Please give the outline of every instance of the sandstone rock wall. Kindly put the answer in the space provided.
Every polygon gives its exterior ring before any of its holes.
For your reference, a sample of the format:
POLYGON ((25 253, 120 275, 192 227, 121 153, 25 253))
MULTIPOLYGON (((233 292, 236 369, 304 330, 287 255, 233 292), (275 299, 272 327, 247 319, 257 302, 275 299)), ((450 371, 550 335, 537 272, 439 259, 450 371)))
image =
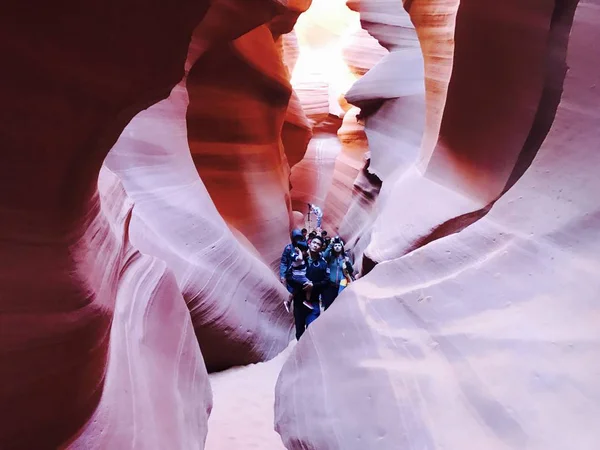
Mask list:
MULTIPOLYGON (((416 198, 410 207, 394 198, 385 204, 395 215, 379 215, 376 220, 388 220, 386 228, 375 227, 373 241, 397 242, 401 230, 413 237, 426 228, 422 212, 427 206, 434 217, 443 198, 440 189, 451 197, 470 189, 469 203, 482 205, 501 194, 487 214, 458 233, 445 235, 403 256, 409 245, 381 255, 387 260, 342 293, 332 308, 311 326, 282 370, 277 387, 276 426, 288 449, 486 448, 560 450, 566 448, 595 449, 600 440, 593 418, 599 415, 600 335, 597 325, 600 315, 597 299, 600 248, 598 190, 600 95, 596 88, 600 80, 599 57, 591 50, 599 38, 600 4, 597 0, 581 0, 580 2, 509 2, 484 12, 473 2, 461 2, 457 17, 455 62, 446 105, 442 110, 441 135, 446 121, 464 121, 450 114, 454 82, 468 84, 462 76, 473 80, 473 94, 492 76, 500 89, 509 89, 514 108, 499 108, 509 101, 492 92, 488 99, 500 109, 488 117, 487 103, 476 120, 480 98, 462 90, 473 110, 460 111, 478 122, 478 130, 463 130, 462 143, 451 146, 440 138, 427 164, 437 174, 435 190, 414 190, 424 184, 406 184, 410 178, 399 179, 408 193, 416 198), (503 77, 491 74, 499 62, 478 53, 477 66, 462 52, 481 45, 477 31, 501 60, 503 77), (486 135, 476 158, 470 153, 470 133, 474 142, 486 135), (495 127, 504 124, 514 135, 500 138, 495 127), (530 36, 518 46, 512 45, 512 59, 508 47, 515 36, 530 36), (502 28, 514 34, 502 43, 502 28), (444 164, 432 161, 443 154, 444 164), (531 91, 517 96, 527 85, 531 91)), ((436 2, 412 1, 411 15, 444 10, 435 8, 436 2)), ((424 49, 428 45, 418 17, 413 17, 424 49)), ((429 176, 427 171, 414 172, 414 180, 429 176)), ((456 205, 440 210, 451 218, 456 205)), ((442 24, 448 17, 428 16, 442 24)))
POLYGON ((298 63, 299 67, 294 79, 300 102, 313 126, 313 137, 304 158, 292 171, 292 204, 294 209, 306 215, 308 202, 321 206, 324 213, 324 227, 331 233, 338 233, 343 219, 351 205, 356 177, 365 163, 367 148, 363 127, 356 119, 358 110, 347 103, 343 96, 354 81, 366 72, 388 52, 366 31, 358 28, 358 15, 347 8, 342 0, 315 2, 312 9, 299 20, 298 41, 304 48, 298 63))
MULTIPOLYGON (((179 1, 169 5, 159 4, 148 5, 143 16, 132 2, 107 2, 82 8, 79 3, 69 1, 51 5, 44 2, 22 5, 6 5, 0 18, 1 52, 4 65, 0 96, 3 100, 0 173, 4 192, 0 199, 0 266, 3 272, 0 281, 1 342, 0 441, 3 448, 53 448, 73 435, 94 412, 102 395, 109 349, 111 324, 119 293, 119 275, 135 278, 134 270, 145 269, 159 290, 168 289, 168 275, 148 258, 126 272, 127 240, 122 231, 114 232, 101 210, 96 184, 102 161, 126 123, 140 110, 166 96, 173 85, 181 78, 189 36, 207 8, 206 2, 179 1), (105 32, 106 28, 114 30, 109 37, 105 32)), ((178 320, 164 325, 167 330, 181 327, 185 322, 178 320)), ((197 383, 202 383, 202 372, 198 370, 197 383)), ((197 401, 208 404, 205 397, 197 401)))
MULTIPOLYGON (((122 179, 126 190, 136 203, 131 226, 131 240, 140 250, 164 260, 174 272, 183 295, 189 307, 196 332, 209 371, 258 361, 274 356, 288 344, 291 320, 280 304, 288 294, 275 275, 261 260, 262 255, 249 251, 229 229, 218 211, 197 171, 188 144, 189 122, 187 77, 173 89, 169 97, 137 115, 126 128, 106 159, 106 165, 122 179)), ((202 55, 199 27, 194 34, 186 66, 200 68, 205 60, 194 61, 202 55)), ((284 199, 273 199, 265 186, 256 181, 253 188, 267 190, 264 197, 285 209, 284 199)), ((252 196, 248 194, 237 207, 242 209, 252 196)), ((247 175, 242 169, 232 174, 242 177, 247 175)), ((213 129, 223 125, 222 133, 228 129, 217 120, 213 129)), ((252 146, 239 144, 240 152, 252 146)), ((259 120, 248 132, 264 123, 259 120)), ((226 117, 214 115, 227 124, 226 117)), ((215 90, 211 96, 223 91, 215 90)), ((287 235, 287 222, 284 228, 287 235)))
POLYGON ((203 445, 211 399, 198 339, 207 350, 208 366, 219 367, 268 357, 284 346, 289 335, 289 318, 270 317, 285 292, 267 267, 237 243, 212 205, 193 167, 179 156, 165 158, 163 140, 185 141, 185 135, 165 136, 184 120, 186 102, 179 96, 134 118, 141 110, 166 98, 184 74, 186 54, 193 28, 199 52, 239 37, 285 11, 283 2, 256 0, 181 1, 140 6, 133 2, 120 0, 84 5, 74 1, 5 6, 0 19, 0 52, 3 62, 0 176, 4 193, 0 199, 0 382, 0 447, 7 449, 56 448, 60 445, 76 448, 197 448, 203 445), (98 192, 98 177, 104 158, 130 120, 129 130, 111 156, 114 171, 104 167, 98 192), (164 117, 165 131, 144 129, 142 125, 155 125, 165 103, 178 114, 164 117), (242 283, 250 283, 254 290, 248 307, 235 289, 242 283), (217 321, 225 314, 229 322, 198 332, 198 322, 217 321), (128 168, 119 164, 119 151, 130 156, 128 168), (137 189, 156 182, 144 197, 137 189), (179 175, 164 170, 181 170, 179 184, 172 180, 179 175), (222 352, 210 348, 222 339, 222 352), (191 242, 202 246, 183 250, 191 242), (132 144, 125 152, 123 139, 132 144))
MULTIPOLYGON (((122 266, 107 265, 120 269, 114 273, 120 277, 115 282, 116 297, 109 337, 110 343, 104 386, 98 406, 84 427, 65 447, 72 449, 109 448, 136 448, 151 449, 203 447, 207 434, 207 421, 211 406, 211 392, 205 365, 196 338, 188 310, 176 280, 164 261, 144 255, 132 246, 129 239, 133 205, 115 174, 104 168, 100 172, 99 187, 102 210, 113 234, 123 240, 121 252, 122 266)), ((86 233, 91 243, 105 230, 97 225, 89 227, 86 233)), ((99 258, 98 263, 105 264, 110 262, 99 258)), ((100 247, 100 254, 111 250, 100 247)))
POLYGON ((384 186, 378 204, 380 213, 374 225, 373 238, 365 253, 372 261, 383 261, 397 257, 442 236, 458 231, 487 213, 491 205, 526 168, 539 147, 552 120, 564 70, 564 50, 568 32, 563 23, 570 14, 559 10, 572 8, 569 3, 547 2, 506 6, 493 3, 497 10, 492 13, 483 2, 424 2, 414 1, 409 8, 422 44, 427 88, 426 127, 417 163, 409 166, 402 176, 384 186), (400 211, 411 211, 410 215, 402 215, 400 211), (387 226, 394 219, 394 227, 387 226))
POLYGON ((281 249, 289 241, 291 206, 289 199, 289 181, 290 171, 283 144, 288 144, 293 163, 296 154, 304 155, 310 136, 310 131, 303 114, 294 101, 288 109, 291 92, 288 72, 283 63, 282 55, 275 42, 280 34, 291 30, 298 15, 307 8, 310 2, 304 1, 288 14, 279 15, 271 24, 261 25, 232 42, 226 42, 209 50, 192 66, 186 85, 190 99, 187 117, 188 140, 195 165, 221 216, 247 238, 259 252, 262 260, 275 267, 281 254, 281 249), (284 123, 287 136, 282 137, 284 123))

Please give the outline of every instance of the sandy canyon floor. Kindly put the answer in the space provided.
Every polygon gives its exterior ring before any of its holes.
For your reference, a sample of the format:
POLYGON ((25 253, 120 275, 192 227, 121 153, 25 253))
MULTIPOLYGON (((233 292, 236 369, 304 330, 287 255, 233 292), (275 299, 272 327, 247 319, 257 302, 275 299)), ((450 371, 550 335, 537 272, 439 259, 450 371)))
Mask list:
POLYGON ((293 341, 284 351, 270 361, 234 368, 209 375, 211 385, 213 392, 213 408, 209 421, 209 430, 206 443, 206 450, 258 449, 263 450, 285 450, 280 437, 274 430, 274 392, 277 379, 283 365, 297 342, 293 341))

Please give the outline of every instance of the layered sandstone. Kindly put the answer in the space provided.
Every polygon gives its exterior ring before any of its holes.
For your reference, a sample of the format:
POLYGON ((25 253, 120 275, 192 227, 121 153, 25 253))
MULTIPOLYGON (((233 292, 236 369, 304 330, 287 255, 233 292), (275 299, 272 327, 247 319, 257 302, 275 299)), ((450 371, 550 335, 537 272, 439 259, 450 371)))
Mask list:
MULTIPOLYGON (((592 194, 600 189, 597 175, 600 109, 599 60, 590 49, 599 38, 600 2, 596 0, 551 3, 515 2, 484 10, 481 2, 460 1, 455 29, 436 2, 413 1, 410 11, 424 49, 430 48, 426 39, 440 37, 431 27, 423 27, 426 16, 443 33, 453 30, 456 48, 445 108, 440 108, 439 137, 428 136, 435 124, 428 116, 419 169, 409 167, 390 190, 407 190, 403 197, 389 196, 377 218, 371 249, 390 248, 379 265, 343 293, 329 311, 311 326, 282 370, 277 386, 276 425, 288 449, 312 448, 329 449, 465 448, 558 450, 567 448, 596 449, 600 438, 593 419, 600 414, 599 391, 600 334, 597 325, 600 315, 597 299, 600 244, 598 203, 592 194), (493 203, 484 218, 464 217, 458 234, 455 226, 439 229, 424 241, 419 239, 432 224, 493 203), (453 107, 459 91, 470 108, 453 107), (492 54, 483 54, 483 43, 494 43, 492 54), (474 122, 459 133, 468 115, 474 122), (451 198, 464 198, 463 209, 451 198), (489 86, 488 96, 482 100, 483 86, 489 86), (476 49, 477 71, 471 64, 476 49), (429 153, 427 142, 438 142, 429 153), (503 77, 496 75, 501 64, 503 77)), ((427 101, 441 95, 427 84, 427 101)))
MULTIPOLYGON (((136 204, 130 228, 132 242, 144 253, 156 256, 165 261, 175 274, 182 293, 189 307, 196 334, 209 371, 218 370, 234 365, 247 364, 271 357, 287 345, 291 321, 280 304, 287 294, 272 271, 261 260, 261 255, 242 243, 243 237, 228 228, 224 218, 220 215, 196 169, 186 137, 189 120, 186 116, 188 101, 187 78, 183 79, 173 90, 169 97, 137 115, 125 129, 106 160, 106 165, 122 179, 125 188, 136 204)), ((189 52, 188 67, 192 66, 200 51, 198 39, 195 33, 189 52)), ((279 199, 279 205, 285 208, 285 200, 279 199)), ((285 234, 289 226, 286 221, 285 234)), ((195 64, 200 65, 204 58, 195 64)))
MULTIPOLYGON (((0 446, 7 449, 54 448, 68 441, 74 448, 163 448, 200 447, 204 441, 210 400, 205 369, 185 303, 195 288, 194 298, 230 296, 229 292, 214 294, 211 285, 238 246, 217 247, 219 265, 209 261, 212 278, 200 289, 184 277, 195 273, 139 252, 135 242, 153 239, 149 229, 134 225, 139 204, 108 170, 101 180, 102 193, 98 193, 98 176, 103 160, 125 126, 139 111, 165 98, 182 77, 187 49, 194 26, 201 50, 239 37, 284 10, 279 2, 222 0, 211 3, 180 1, 166 5, 145 5, 143 13, 130 1, 81 6, 78 2, 4 7, 0 21, 0 51, 5 62, 1 96, 3 100, 1 178, 5 194, 0 200, 1 330, 0 446), (142 436, 139 430, 151 428, 153 432, 142 436)), ((227 364, 265 357, 286 344, 289 318, 270 326, 280 338, 273 340, 273 333, 257 338, 263 307, 255 304, 255 314, 245 322, 232 313, 230 324, 219 329, 218 336, 252 350, 244 351, 244 359, 230 355, 227 364)), ((136 143, 144 150, 128 169, 150 168, 159 157, 152 151, 161 145, 150 141, 139 128, 136 143)), ((169 209, 185 211, 188 198, 159 185, 170 206, 152 211, 157 222, 169 220, 169 209)), ((267 281, 255 288, 267 303, 283 290, 266 267, 256 277, 267 281)), ((192 214, 184 236, 193 241, 192 230, 202 234, 192 214)), ((175 235, 171 241, 159 239, 155 246, 186 245, 175 235)), ((247 266, 255 264, 250 254, 236 260, 247 266)), ((196 317, 214 309, 209 304, 195 310, 196 317)), ((226 234, 223 221, 213 225, 214 229, 226 234)), ((223 238, 214 231, 212 239, 223 238)), ((156 171, 154 181, 162 179, 156 171)))
MULTIPOLYGON (((313 125, 313 137, 304 158, 292 171, 292 203, 294 210, 307 214, 307 203, 319 205, 324 213, 324 225, 329 232, 337 233, 341 222, 350 207, 355 180, 360 169, 364 166, 367 147, 364 133, 356 118, 358 110, 352 109, 343 96, 355 80, 362 75, 387 53, 374 38, 358 27, 358 15, 347 8, 342 0, 330 1, 314 1, 312 8, 300 18, 296 32, 302 51, 292 78, 298 92, 300 101, 313 125)), ((311 226, 316 225, 312 219, 311 226)))
MULTIPOLYGON (((110 170, 103 168, 100 173, 99 188, 102 211, 109 224, 110 232, 124 242, 120 252, 122 259, 110 332, 110 344, 104 388, 98 406, 85 426, 66 446, 71 449, 110 448, 136 448, 151 449, 203 447, 207 434, 207 423, 211 405, 211 390, 203 358, 198 345, 188 310, 176 280, 164 261, 144 255, 131 245, 129 229, 134 203, 127 196, 119 179, 110 170)), ((87 229, 90 241, 105 228, 98 223, 87 229)))
MULTIPOLYGON (((149 5, 142 16, 132 2, 116 1, 81 8, 76 1, 51 5, 6 6, 0 19, 2 59, 5 63, 1 88, 3 101, 1 178, 5 192, 0 201, 1 320, 0 359, 1 403, 0 440, 2 448, 53 448, 73 435, 94 412, 102 395, 110 346, 109 337, 119 291, 119 276, 126 271, 127 240, 122 230, 114 233, 101 208, 96 185, 102 161, 126 123, 143 108, 165 96, 181 77, 189 36, 207 8, 205 2, 180 1, 169 5, 149 5), (104 30, 113 29, 108 40, 104 30)), ((147 259, 123 274, 135 280, 135 270, 152 270, 146 279, 156 284, 158 290, 168 290, 168 273, 147 259)), ((185 324, 181 319, 163 324, 169 332, 185 324)), ((201 374, 195 383, 203 383, 201 374)))
POLYGON ((383 186, 378 206, 382 211, 374 225, 373 239, 365 253, 372 261, 383 261, 400 256, 439 237, 458 231, 484 215, 495 201, 526 169, 551 123, 560 90, 560 80, 564 64, 564 47, 569 32, 564 30, 563 19, 553 17, 572 6, 547 2, 542 5, 523 3, 509 7, 494 2, 490 11, 485 2, 444 2, 412 1, 410 12, 422 44, 427 91, 425 131, 416 163, 407 166, 402 176, 383 186), (477 75, 473 74, 473 61, 477 61, 477 75), (422 197, 430 198, 430 202, 421 202, 422 197), (411 211, 410 217, 400 211, 411 211))
POLYGON ((190 102, 186 116, 189 145, 196 168, 221 216, 248 239, 258 251, 263 261, 275 266, 281 253, 281 249, 289 240, 290 224, 289 179, 290 172, 284 144, 291 147, 288 153, 303 156, 310 137, 310 130, 302 112, 294 100, 288 108, 291 92, 289 75, 275 41, 281 34, 291 31, 297 18, 309 5, 310 1, 292 2, 295 7, 276 17, 271 23, 259 26, 230 43, 226 42, 207 51, 191 69, 186 84, 190 102), (282 136, 284 122, 286 135, 282 136))

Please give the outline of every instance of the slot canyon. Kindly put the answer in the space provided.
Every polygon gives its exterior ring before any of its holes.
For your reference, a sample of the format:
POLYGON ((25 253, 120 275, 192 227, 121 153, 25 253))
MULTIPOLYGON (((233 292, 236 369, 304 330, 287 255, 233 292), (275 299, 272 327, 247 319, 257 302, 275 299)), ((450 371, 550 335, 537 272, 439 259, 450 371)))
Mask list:
POLYGON ((600 0, 210 0, 6 2, 0 15, 0 52, 2 56, 0 146, 0 450, 90 449, 141 450, 599 450, 600 446, 600 55, 600 0), (322 208, 322 228, 344 240, 357 276, 296 342, 293 315, 283 305, 290 295, 279 275, 280 259, 294 229, 314 226, 307 204, 322 208))

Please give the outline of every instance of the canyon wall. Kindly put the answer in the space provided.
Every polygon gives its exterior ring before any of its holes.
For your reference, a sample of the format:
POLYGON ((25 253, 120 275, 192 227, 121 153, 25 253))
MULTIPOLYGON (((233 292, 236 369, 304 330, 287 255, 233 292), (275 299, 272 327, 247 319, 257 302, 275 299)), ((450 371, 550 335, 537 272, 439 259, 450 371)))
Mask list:
MULTIPOLYGON (((348 9, 343 0, 319 0, 314 2, 312 8, 300 18, 296 33, 301 51, 292 80, 299 94, 299 100, 313 126, 313 137, 303 160, 293 168, 291 180, 293 209, 306 215, 308 202, 321 207, 324 213, 323 226, 332 235, 336 234, 352 202, 355 180, 368 159, 366 139, 362 124, 356 118, 359 110, 348 103, 343 96, 353 83, 362 76, 388 53, 375 39, 359 26, 359 18, 357 13, 348 9)), ((310 227, 315 227, 315 219, 311 217, 310 227)))
MULTIPOLYGON (((4 189, 0 202, 1 320, 0 373, 2 414, 0 440, 3 448, 53 448, 73 435, 86 421, 98 406, 106 379, 111 326, 120 290, 120 274, 160 293, 171 290, 168 272, 149 258, 139 258, 132 267, 126 264, 136 253, 129 250, 126 233, 115 224, 116 231, 102 212, 96 184, 102 161, 126 124, 137 112, 165 96, 181 77, 190 34, 207 9, 204 2, 178 1, 171 5, 149 5, 142 16, 132 2, 112 2, 82 7, 72 1, 49 6, 40 2, 27 8, 15 5, 4 8, 0 20, 1 38, 0 51, 5 62, 0 96, 3 100, 0 174, 4 189), (115 30, 108 38, 105 32, 107 28, 115 30)), ((163 326, 171 332, 186 325, 181 317, 163 326)), ((199 364, 195 384, 205 383, 205 369, 199 364)), ((163 307, 176 315, 177 305, 163 307)), ((201 396, 198 401, 208 406, 209 398, 201 396)), ((197 427, 199 438, 203 428, 197 427)))
MULTIPOLYGON (((416 162, 423 137, 427 111, 425 107, 425 86, 429 85, 428 96, 431 105, 431 92, 440 91, 439 80, 427 71, 417 33, 409 15, 400 2, 348 2, 349 6, 360 12, 362 26, 389 52, 370 70, 350 88, 346 95, 346 100, 362 109, 358 116, 365 125, 365 130, 368 141, 368 162, 356 180, 346 215, 339 222, 338 232, 345 240, 353 255, 356 269, 366 272, 372 267, 372 260, 363 256, 371 241, 373 229, 384 200, 379 198, 382 189, 387 190, 403 177, 408 168, 416 162)), ((437 46, 431 51, 438 55, 440 51, 437 46)), ((434 59, 438 65, 440 58, 434 59)))
POLYGON ((175 3, 144 5, 143 14, 135 2, 122 1, 83 6, 73 1, 6 6, 0 18, 0 52, 5 62, 3 70, 0 174, 4 193, 0 201, 0 321, 0 406, 0 447, 8 449, 83 448, 202 448, 211 401, 206 370, 265 359, 274 355, 289 342, 290 317, 282 317, 280 303, 287 294, 269 269, 234 229, 229 230, 210 200, 190 157, 185 128, 186 94, 178 83, 197 57, 210 48, 235 40, 286 10, 283 2, 264 0, 219 0, 212 2, 180 0, 175 3), (195 45, 186 68, 186 55, 193 32, 195 45), (116 142, 115 147, 100 172, 105 156, 116 142))
POLYGON ((283 63, 282 53, 275 43, 281 34, 291 31, 298 16, 309 7, 310 2, 306 0, 301 2, 293 2, 294 9, 278 16, 273 22, 259 26, 232 42, 226 42, 207 51, 191 69, 186 84, 190 99, 186 120, 191 153, 198 172, 221 216, 247 238, 259 252, 262 259, 274 267, 279 261, 281 250, 289 241, 291 206, 289 199, 289 181, 290 171, 283 144, 291 145, 290 154, 303 156, 311 134, 301 111, 293 102, 288 113, 291 90, 288 71, 283 63), (282 141, 283 122, 289 123, 285 131, 292 134, 282 141))
MULTIPOLYGON (((339 449, 460 448, 561 450, 567 448, 596 449, 600 438, 594 419, 600 414, 598 379, 600 372, 599 291, 600 255, 600 209, 593 193, 600 190, 597 174, 600 112, 600 61, 592 46, 600 39, 600 2, 596 0, 558 2, 444 2, 415 0, 407 4, 421 42, 425 63, 427 108, 424 137, 415 164, 409 164, 401 177, 383 182, 371 244, 366 251, 378 265, 348 289, 305 334, 281 372, 276 393, 276 426, 288 449, 339 449), (431 51, 437 39, 454 50, 437 45, 437 58, 431 51)), ((394 7, 398 2, 363 2, 360 7, 394 7)))
MULTIPOLYGON (((164 259, 174 272, 189 309, 208 371, 260 361, 274 356, 289 343, 291 319, 281 304, 288 294, 273 272, 263 261, 275 259, 289 238, 289 216, 284 195, 288 188, 280 178, 287 164, 281 153, 279 133, 285 111, 284 101, 277 126, 269 111, 273 112, 267 101, 273 92, 262 88, 260 80, 270 80, 263 72, 275 76, 270 65, 279 60, 276 54, 269 54, 263 65, 246 66, 243 59, 225 49, 238 46, 252 58, 264 50, 268 41, 274 47, 270 31, 260 26, 232 43, 219 45, 203 54, 200 25, 194 32, 186 66, 190 73, 174 88, 169 97, 137 115, 126 128, 106 159, 106 165, 119 176, 136 206, 130 228, 132 241, 142 252, 164 259), (278 207, 286 218, 279 224, 249 224, 249 228, 238 230, 233 223, 233 216, 219 213, 219 205, 226 205, 229 200, 232 210, 253 209, 249 217, 257 220, 272 217, 278 207), (200 145, 193 136, 210 134, 231 139, 231 144, 222 142, 220 155, 200 169, 194 146, 200 145), (230 190, 212 184, 212 190, 223 197, 218 202, 204 183, 205 171, 218 170, 223 174, 229 173, 230 190), (243 125, 241 116, 226 114, 234 105, 227 102, 239 94, 236 105, 255 112, 264 107, 263 114, 243 125), (260 148, 244 138, 237 143, 233 136, 253 136, 262 140, 268 130, 273 142, 260 148), (213 69, 206 70, 220 86, 194 80, 206 64, 213 69), (263 233, 261 253, 246 237, 254 225, 254 233, 263 233), (210 118, 203 122, 189 119, 201 110, 210 118), (235 77, 257 81, 249 86, 235 81, 235 77), (202 94, 195 105, 191 102, 201 87, 202 94), (233 202, 232 192, 239 192, 239 203, 233 202), (265 173, 250 171, 250 166, 265 169, 265 173), (254 158, 249 155, 259 148, 261 153, 254 158), (219 66, 214 58, 220 59, 227 62, 219 66), (237 185, 235 177, 246 180, 237 185), (223 50, 219 57, 214 56, 219 49, 223 50), (239 89, 247 89, 243 96, 239 89), (268 164, 269 153, 273 164, 268 164), (224 111, 219 105, 228 105, 224 111), (243 188, 249 182, 252 188, 243 188), (272 256, 264 257, 269 250, 272 256), (272 242, 282 244, 274 247, 272 242)), ((275 66, 283 92, 286 102, 290 92, 279 66, 275 66)), ((220 145, 214 142, 203 147, 207 151, 220 145)))

